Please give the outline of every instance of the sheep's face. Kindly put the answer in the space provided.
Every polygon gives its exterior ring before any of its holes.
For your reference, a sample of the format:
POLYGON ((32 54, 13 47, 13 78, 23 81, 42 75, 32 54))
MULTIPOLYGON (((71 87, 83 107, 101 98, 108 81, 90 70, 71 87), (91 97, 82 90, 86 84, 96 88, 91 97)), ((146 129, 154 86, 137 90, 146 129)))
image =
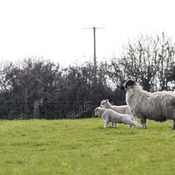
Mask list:
POLYGON ((93 111, 95 112, 95 116, 98 116, 96 117, 101 116, 100 107, 98 107, 93 111))
POLYGON ((128 80, 123 84, 121 86, 121 90, 129 91, 128 90, 132 88, 133 88, 133 87, 136 83, 136 82, 132 80, 128 80))
POLYGON ((106 100, 102 100, 101 103, 100 107, 102 108, 106 108, 106 104, 109 102, 107 98, 106 100))

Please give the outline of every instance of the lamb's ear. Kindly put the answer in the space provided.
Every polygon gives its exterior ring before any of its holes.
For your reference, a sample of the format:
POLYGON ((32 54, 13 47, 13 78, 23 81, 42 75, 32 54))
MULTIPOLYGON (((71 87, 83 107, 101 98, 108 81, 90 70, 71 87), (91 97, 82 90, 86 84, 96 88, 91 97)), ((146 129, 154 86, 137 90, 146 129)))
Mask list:
POLYGON ((109 102, 108 98, 107 100, 106 98, 106 102, 109 102))
POLYGON ((96 107, 94 111, 97 111, 98 110, 98 106, 97 109, 96 107))

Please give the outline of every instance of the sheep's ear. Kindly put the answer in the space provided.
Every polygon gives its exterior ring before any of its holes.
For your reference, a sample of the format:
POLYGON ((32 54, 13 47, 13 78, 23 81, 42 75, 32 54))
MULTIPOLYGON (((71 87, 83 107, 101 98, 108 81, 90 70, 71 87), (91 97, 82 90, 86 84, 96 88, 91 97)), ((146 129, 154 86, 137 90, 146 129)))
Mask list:
POLYGON ((120 88, 121 90, 125 90, 124 87, 124 85, 121 85, 120 88))
POLYGON ((133 80, 128 80, 127 84, 126 82, 127 86, 131 86, 135 84, 135 81, 133 80))
POLYGON ((107 100, 106 98, 106 102, 109 102, 108 98, 107 100))
POLYGON ((129 87, 133 87, 131 86, 135 85, 136 82, 130 79, 126 81, 123 85, 124 89, 128 88, 129 87))
POLYGON ((124 83, 121 85, 121 90, 127 90, 128 88, 132 88, 136 83, 136 82, 130 79, 128 80, 124 83))

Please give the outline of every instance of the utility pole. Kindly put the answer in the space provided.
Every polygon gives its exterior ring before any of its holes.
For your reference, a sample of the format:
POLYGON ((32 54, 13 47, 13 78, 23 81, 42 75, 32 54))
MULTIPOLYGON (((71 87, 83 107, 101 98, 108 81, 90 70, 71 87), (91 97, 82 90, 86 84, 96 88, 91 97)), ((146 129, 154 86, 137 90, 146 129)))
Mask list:
POLYGON ((85 29, 93 29, 93 36, 94 50, 94 80, 95 86, 97 83, 97 75, 96 77, 97 71, 97 66, 96 51, 96 29, 104 29, 104 27, 94 27, 96 26, 89 28, 82 28, 85 29))
MULTIPOLYGON (((94 41, 94 76, 95 74, 94 79, 96 79, 97 66, 96 55, 96 29, 97 28, 93 27, 93 31, 94 41)), ((96 83, 96 80, 95 81, 96 83)))

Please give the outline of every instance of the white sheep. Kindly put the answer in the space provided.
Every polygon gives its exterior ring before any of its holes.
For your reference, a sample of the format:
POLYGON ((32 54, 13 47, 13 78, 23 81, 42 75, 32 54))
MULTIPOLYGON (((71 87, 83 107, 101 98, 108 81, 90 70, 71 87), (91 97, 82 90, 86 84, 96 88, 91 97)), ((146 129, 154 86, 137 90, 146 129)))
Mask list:
POLYGON ((105 121, 104 124, 104 128, 108 128, 107 127, 110 122, 117 123, 122 123, 138 127, 139 125, 140 127, 139 123, 138 123, 130 118, 133 118, 128 114, 121 114, 114 111, 110 109, 100 108, 102 107, 97 107, 94 111, 96 116, 101 116, 104 121, 105 121))
POLYGON ((127 80, 121 87, 121 89, 126 91, 126 102, 129 107, 132 114, 136 117, 141 119, 142 126, 143 128, 147 128, 146 123, 146 119, 148 119, 162 122, 167 120, 170 119, 174 121, 173 124, 173 129, 175 129, 175 93, 171 91, 167 91, 157 92, 151 93, 144 90, 142 88, 139 84, 132 80, 127 80))

